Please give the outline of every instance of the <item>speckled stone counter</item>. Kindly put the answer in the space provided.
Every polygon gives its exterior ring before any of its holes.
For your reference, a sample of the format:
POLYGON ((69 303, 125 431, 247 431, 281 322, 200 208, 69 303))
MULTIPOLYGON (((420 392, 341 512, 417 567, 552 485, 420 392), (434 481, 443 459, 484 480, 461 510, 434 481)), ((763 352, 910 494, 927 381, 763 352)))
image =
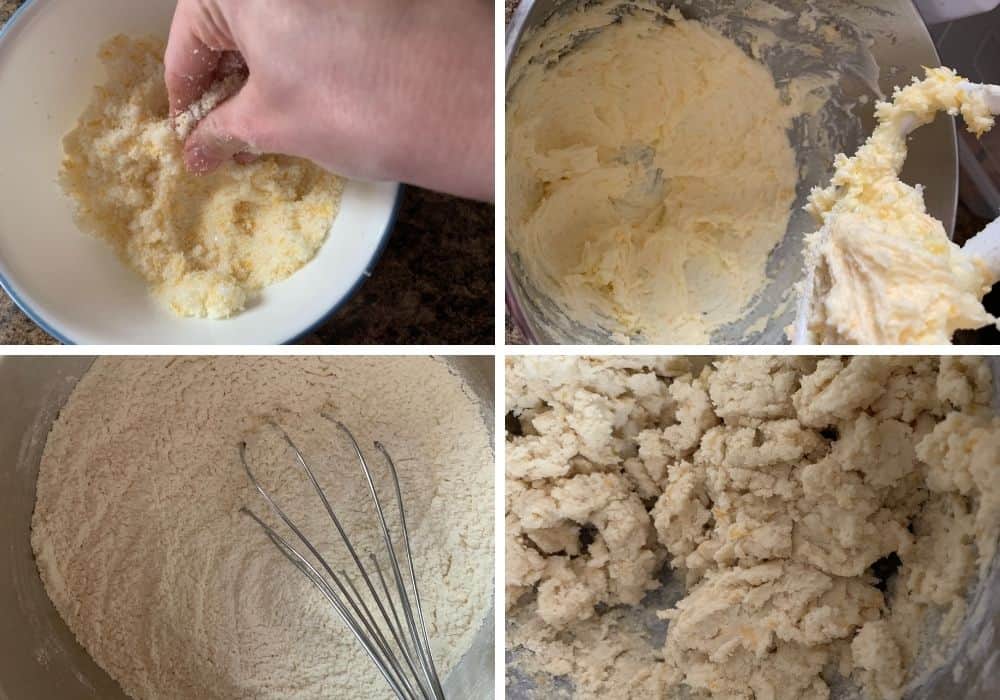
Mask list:
MULTIPOLYGON (((396 227, 374 274, 353 299, 303 342, 313 344, 494 344, 494 207, 407 187, 396 227)), ((0 294, 0 345, 50 344, 55 342, 16 307, 5 294, 0 294)), ((0 0, 0 27, 4 24, 25 0, 0 0)))

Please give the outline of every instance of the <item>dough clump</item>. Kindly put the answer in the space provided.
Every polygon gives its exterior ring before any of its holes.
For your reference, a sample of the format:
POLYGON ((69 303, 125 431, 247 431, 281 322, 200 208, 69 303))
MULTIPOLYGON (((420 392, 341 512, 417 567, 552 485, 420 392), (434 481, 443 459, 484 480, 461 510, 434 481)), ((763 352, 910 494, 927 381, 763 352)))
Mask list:
MULTIPOLYGON (((183 143, 170 119, 163 64, 164 44, 160 39, 134 39, 117 35, 102 47, 100 55, 109 76, 65 141, 60 182, 75 204, 79 227, 110 244, 125 263, 139 273, 156 294, 178 316, 222 319, 243 311, 251 295, 294 274, 317 255, 339 210, 344 182, 304 159, 268 155, 245 167, 229 163, 210 175, 198 176, 187 174, 183 159, 183 143)), ((192 129, 191 115, 181 115, 181 132, 192 129)))
POLYGON ((556 16, 542 29, 527 38, 512 68, 507 110, 507 231, 509 248, 531 284, 572 319, 617 334, 662 343, 705 343, 716 328, 737 320, 766 282, 767 257, 786 233, 798 175, 789 135, 795 110, 784 102, 768 69, 714 29, 648 2, 589 2, 585 10, 556 16))
POLYGON ((876 113, 879 123, 869 139, 852 158, 839 154, 830 186, 812 191, 809 208, 823 227, 809 238, 806 261, 815 271, 814 287, 805 290, 811 302, 807 342, 829 344, 949 344, 955 330, 978 328, 997 321, 980 303, 993 284, 993 276, 984 260, 967 253, 949 240, 942 223, 926 212, 922 188, 911 186, 898 179, 907 153, 906 135, 915 126, 930 123, 939 111, 962 116, 971 132, 980 135, 992 128, 994 120, 982 96, 965 89, 963 80, 948 68, 927 69, 925 78, 895 91, 892 102, 879 103, 876 113))
POLYGON ((962 358, 741 357, 711 361, 659 358, 520 357, 507 363, 506 602, 511 622, 507 637, 519 670, 540 684, 564 675, 576 686, 576 697, 674 697, 827 699, 836 674, 862 686, 870 698, 898 699, 924 657, 927 638, 942 652, 964 617, 966 592, 993 560, 1000 531, 1000 419, 991 408, 991 370, 982 360, 962 358), (669 625, 664 641, 654 641, 656 608, 669 625))

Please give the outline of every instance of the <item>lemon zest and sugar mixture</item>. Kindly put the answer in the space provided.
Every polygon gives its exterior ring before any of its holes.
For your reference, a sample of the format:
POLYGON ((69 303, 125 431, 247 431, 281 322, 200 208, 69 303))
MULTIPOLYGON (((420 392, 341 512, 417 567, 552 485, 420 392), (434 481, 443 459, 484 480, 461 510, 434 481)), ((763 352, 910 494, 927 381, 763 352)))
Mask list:
POLYGON ((128 266, 140 274, 157 296, 178 316, 218 319, 231 317, 244 309, 253 294, 294 274, 315 257, 340 209, 344 180, 303 159, 268 154, 250 165, 227 163, 211 174, 196 177, 185 170, 183 144, 170 118, 163 59, 165 46, 161 39, 117 36, 105 43, 99 54, 109 76, 65 140, 60 183, 74 201, 78 226, 108 243, 128 266))

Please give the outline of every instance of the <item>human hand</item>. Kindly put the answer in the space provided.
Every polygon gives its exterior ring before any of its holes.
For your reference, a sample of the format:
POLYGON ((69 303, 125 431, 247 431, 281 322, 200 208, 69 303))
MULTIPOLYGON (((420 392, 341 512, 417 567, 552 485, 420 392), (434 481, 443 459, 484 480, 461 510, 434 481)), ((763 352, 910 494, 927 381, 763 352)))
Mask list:
POLYGON ((397 180, 462 196, 486 200, 493 199, 494 173, 493 6, 485 0, 367 0, 361 3, 344 0, 179 0, 166 53, 166 80, 173 114, 186 110, 213 84, 224 51, 240 52, 249 69, 249 80, 240 92, 208 114, 185 143, 185 160, 191 172, 208 173, 238 154, 272 152, 307 158, 343 176, 372 180, 397 180))

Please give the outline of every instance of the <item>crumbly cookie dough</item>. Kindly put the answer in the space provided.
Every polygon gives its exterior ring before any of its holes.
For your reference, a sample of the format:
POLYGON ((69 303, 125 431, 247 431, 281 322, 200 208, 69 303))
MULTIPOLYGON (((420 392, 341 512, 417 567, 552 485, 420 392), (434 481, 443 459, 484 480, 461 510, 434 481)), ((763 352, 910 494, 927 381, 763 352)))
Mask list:
POLYGON ((981 327, 997 321, 982 306, 981 299, 991 288, 994 279, 984 261, 964 252, 948 239, 942 223, 927 213, 921 188, 904 184, 898 177, 905 160, 908 126, 930 123, 939 111, 962 116, 971 132, 980 135, 992 128, 994 120, 981 96, 965 91, 962 79, 947 68, 927 69, 925 79, 896 90, 892 101, 880 103, 876 111, 879 126, 851 159, 841 154, 830 186, 813 191, 809 207, 823 227, 809 238, 806 266, 815 268, 808 342, 835 344, 949 344, 955 330, 981 327))
POLYGON ((764 284, 768 254, 784 236, 795 194, 797 169, 788 134, 794 111, 783 102, 769 70, 715 30, 644 2, 633 3, 617 14, 618 2, 601 2, 556 18, 526 41, 511 72, 507 111, 507 243, 533 284, 573 318, 626 335, 639 334, 652 343, 703 343, 714 329, 736 319, 764 284))
POLYGON ((506 517, 508 639, 520 671, 569 677, 577 697, 696 697, 791 700, 828 698, 832 674, 862 685, 869 698, 899 699, 923 656, 921 640, 933 639, 941 653, 965 616, 965 593, 993 560, 1000 532, 1000 419, 991 408, 991 372, 983 361, 964 358, 745 357, 698 363, 682 359, 527 357, 508 359, 507 406, 508 411, 506 517), (650 641, 656 599, 668 626, 663 644, 650 641))
POLYGON ((99 53, 108 73, 108 81, 100 87, 74 130, 65 139, 60 182, 74 202, 80 228, 110 244, 124 262, 137 272, 176 315, 220 319, 240 313, 256 291, 287 278, 311 261, 324 242, 339 209, 344 182, 309 162, 282 156, 265 156, 252 165, 240 166, 230 163, 208 176, 193 176, 186 172, 182 155, 183 144, 168 116, 168 100, 163 75, 164 42, 157 39, 131 39, 121 35, 108 41, 99 53))

